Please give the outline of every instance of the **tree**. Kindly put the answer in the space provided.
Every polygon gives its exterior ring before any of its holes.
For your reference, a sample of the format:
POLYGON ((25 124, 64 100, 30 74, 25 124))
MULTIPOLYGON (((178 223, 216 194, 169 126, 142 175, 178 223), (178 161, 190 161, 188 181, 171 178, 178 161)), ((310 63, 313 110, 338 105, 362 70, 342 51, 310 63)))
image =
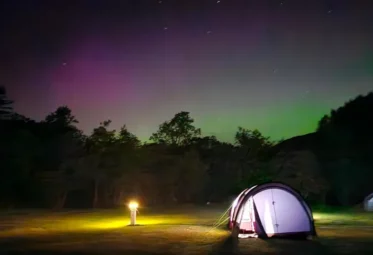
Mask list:
POLYGON ((58 107, 56 111, 46 116, 45 121, 50 124, 60 125, 62 127, 75 127, 74 125, 78 123, 77 119, 72 115, 72 111, 66 106, 60 106, 62 107, 58 107))
POLYGON ((0 178, 0 197, 3 202, 9 202, 10 204, 21 203, 21 205, 30 205, 29 203, 33 198, 33 190, 29 189, 32 184, 32 176, 33 172, 36 168, 35 159, 39 154, 40 150, 40 143, 33 133, 24 126, 16 126, 14 125, 12 130, 7 130, 5 134, 1 134, 0 141, 1 139, 0 158, 1 165, 0 178))
POLYGON ((45 162, 45 170, 50 171, 55 171, 59 169, 61 164, 70 158, 79 156, 82 152, 83 148, 83 143, 85 138, 81 131, 75 126, 78 122, 70 109, 66 106, 59 107, 53 112, 47 115, 44 121, 39 124, 38 135, 41 139, 44 149, 44 157, 43 162, 45 162))
POLYGON ((164 143, 169 145, 184 146, 190 144, 192 140, 201 135, 201 130, 193 125, 195 120, 190 117, 189 112, 178 112, 172 119, 161 124, 157 132, 152 134, 150 138, 153 142, 158 143, 164 143))
POLYGON ((135 135, 128 131, 127 127, 123 125, 120 130, 117 136, 113 149, 111 153, 113 162, 116 162, 116 166, 106 170, 109 181, 109 187, 111 191, 110 193, 114 200, 113 201, 114 204, 118 204, 121 200, 125 191, 132 193, 135 192, 141 193, 141 184, 142 179, 139 180, 141 166, 143 160, 140 148, 141 144, 139 140, 135 135))
POLYGON ((13 106, 12 108, 13 101, 9 100, 7 97, 7 95, 6 90, 4 86, 0 86, 0 120, 8 119, 13 112, 13 106))
POLYGON ((151 181, 153 186, 157 188, 149 190, 147 195, 153 203, 168 203, 172 201, 174 202, 177 201, 176 192, 176 183, 178 179, 180 172, 177 166, 181 166, 178 163, 180 155, 171 150, 168 145, 162 143, 160 144, 155 143, 151 144, 146 144, 140 149, 142 162, 141 163, 141 167, 143 171, 144 175, 147 174, 147 178, 146 182, 148 183, 151 181))
MULTIPOLYGON (((366 144, 367 139, 373 139, 373 136, 371 130, 373 118, 371 112, 373 108, 373 91, 365 96, 359 96, 354 99, 347 102, 341 107, 336 110, 332 110, 330 115, 326 115, 319 121, 318 132, 326 134, 326 132, 328 136, 335 132, 341 133, 348 134, 350 137, 349 141, 350 145, 358 143, 361 145, 366 144)), ((345 137, 339 137, 339 139, 343 139, 345 137)))
POLYGON ((323 130, 328 127, 329 124, 330 126, 331 119, 329 115, 324 115, 320 121, 319 120, 317 131, 319 131, 323 130))
POLYGON ((373 110, 373 91, 364 96, 361 95, 345 103, 342 107, 332 110, 330 114, 325 116, 320 120, 317 132, 321 139, 319 147, 318 156, 321 161, 325 175, 331 185, 337 201, 345 205, 351 205, 361 202, 371 187, 370 179, 373 178, 373 172, 368 170, 372 168, 373 164, 371 153, 371 147, 373 143, 372 125, 373 121, 372 108, 373 110), (340 192, 341 187, 345 187, 344 192, 340 192))
POLYGON ((281 151, 272 159, 271 163, 273 180, 283 182, 300 191, 304 198, 308 198, 310 197, 324 203, 326 194, 329 189, 329 184, 322 175, 321 167, 314 153, 307 150, 302 151, 281 151))
POLYGON ((127 130, 124 124, 118 133, 114 130, 108 129, 112 121, 108 120, 100 123, 99 127, 95 128, 92 133, 87 139, 86 146, 87 144, 86 164, 88 166, 81 169, 85 169, 84 174, 93 181, 94 185, 93 207, 99 206, 99 193, 101 190, 107 205, 109 198, 111 196, 113 204, 117 204, 124 191, 134 189, 134 183, 130 180, 136 178, 141 160, 139 150, 140 142, 136 136, 127 130))
POLYGON ((204 199, 208 201, 222 201, 233 191, 235 191, 237 182, 241 181, 240 154, 236 147, 229 143, 221 142, 217 140, 215 136, 207 136, 205 137, 199 137, 193 140, 189 147, 190 150, 198 152, 200 159, 206 167, 205 173, 206 177, 205 178, 203 195, 205 195, 204 199))
POLYGON ((85 157, 85 165, 89 165, 91 167, 85 168, 84 174, 93 179, 93 183, 94 187, 93 192, 93 200, 92 204, 93 208, 99 207, 98 206, 99 185, 106 179, 107 175, 107 171, 116 166, 116 162, 113 162, 111 157, 116 140, 115 136, 116 132, 115 130, 108 130, 112 120, 108 120, 100 123, 99 127, 94 129, 91 135, 87 139, 87 153, 85 157), (93 166, 91 162, 95 162, 93 166))
POLYGON ((203 199, 204 186, 207 182, 207 166, 201 161, 197 152, 195 151, 188 151, 178 159, 177 163, 175 167, 179 171, 179 175, 176 182, 177 190, 177 196, 180 201, 187 202, 195 202, 199 200, 203 199))
POLYGON ((135 135, 128 131, 126 125, 123 125, 120 130, 119 133, 118 137, 118 141, 120 145, 125 145, 125 146, 130 148, 133 149, 140 147, 141 143, 140 141, 135 135))
POLYGON ((56 172, 52 174, 57 178, 61 179, 57 181, 58 185, 48 185, 49 187, 53 187, 57 197, 55 201, 54 209, 60 209, 64 207, 66 198, 70 191, 71 177, 72 179, 78 170, 76 162, 84 156, 84 147, 85 137, 82 132, 75 125, 79 122, 72 113, 71 109, 66 106, 59 107, 53 112, 47 115, 44 120, 39 123, 36 123, 36 133, 41 142, 43 153, 38 158, 38 163, 39 167, 38 171, 42 176, 47 173, 42 172, 56 172))
POLYGON ((107 150, 110 146, 114 144, 116 140, 116 131, 114 130, 108 130, 109 127, 111 123, 111 120, 108 120, 101 122, 99 127, 95 128, 87 141, 88 148, 90 152, 103 152, 107 150))
POLYGON ((235 144, 246 149, 247 149, 247 156, 251 158, 254 157, 254 158, 259 156, 259 154, 264 152, 270 148, 273 144, 270 142, 269 137, 264 137, 261 133, 261 132, 256 129, 252 131, 239 126, 238 130, 235 135, 235 144))
POLYGON ((269 139, 269 137, 264 137, 258 129, 253 130, 249 130, 241 127, 239 127, 235 135, 235 143, 238 155, 240 155, 238 160, 240 164, 239 170, 237 178, 237 187, 245 187, 254 182, 258 183, 264 181, 268 180, 272 177, 270 177, 264 162, 269 160, 269 149, 274 145, 269 139))

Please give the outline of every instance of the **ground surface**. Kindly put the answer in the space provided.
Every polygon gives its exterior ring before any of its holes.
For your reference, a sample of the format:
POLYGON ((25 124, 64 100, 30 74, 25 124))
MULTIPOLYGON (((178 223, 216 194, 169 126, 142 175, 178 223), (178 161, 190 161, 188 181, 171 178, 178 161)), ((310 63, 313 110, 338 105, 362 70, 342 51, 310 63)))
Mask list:
POLYGON ((137 255, 160 254, 230 254, 234 251, 241 254, 373 254, 373 214, 361 213, 354 211, 314 213, 319 237, 309 241, 271 239, 267 240, 255 239, 241 239, 237 245, 230 237, 230 233, 223 227, 214 227, 225 210, 222 206, 208 206, 204 207, 183 207, 163 209, 141 209, 137 219, 140 226, 129 227, 128 209, 116 210, 82 211, 49 212, 37 211, 16 211, 0 213, 0 254, 5 254, 9 251, 21 254, 122 254, 137 255))

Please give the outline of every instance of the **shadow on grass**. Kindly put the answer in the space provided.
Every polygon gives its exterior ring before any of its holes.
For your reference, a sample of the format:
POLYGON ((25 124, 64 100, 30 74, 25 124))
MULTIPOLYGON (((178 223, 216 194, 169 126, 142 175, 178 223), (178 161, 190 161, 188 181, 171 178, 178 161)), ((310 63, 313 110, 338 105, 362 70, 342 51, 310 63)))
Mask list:
MULTIPOLYGON (((52 254, 57 255, 90 255, 109 254, 117 254, 119 253, 117 252, 107 252, 109 253, 103 252, 96 252, 74 251, 58 251, 38 250, 27 250, 23 251, 16 251, 6 252, 0 251, 0 255, 4 254, 25 255, 48 255, 52 254)), ((121 252, 118 254, 124 255, 172 255, 164 252, 157 252, 159 253, 141 251, 133 250, 126 250, 125 252, 121 252)))
POLYGON ((222 243, 217 244, 209 254, 210 255, 227 255, 229 254, 234 255, 238 254, 243 255, 248 255, 253 254, 258 255, 263 254, 270 255, 268 254, 284 255, 301 254, 308 255, 306 254, 319 255, 331 255, 335 254, 327 247, 316 240, 288 239, 282 238, 260 239, 251 238, 245 239, 238 239, 230 236, 221 242, 222 243))
POLYGON ((326 246, 320 243, 317 239, 313 240, 291 239, 277 238, 265 240, 269 246, 276 250, 276 254, 283 255, 297 254, 312 255, 333 255, 334 253, 326 246))
MULTIPOLYGON (((83 242, 83 248, 81 247, 75 248, 73 242, 71 246, 62 246, 59 249, 57 245, 53 248, 43 247, 45 244, 49 244, 55 241, 56 238, 51 237, 47 237, 43 238, 16 238, 0 239, 0 255, 6 254, 23 255, 39 255, 37 254, 46 255, 52 254, 57 255, 98 255, 103 254, 108 255, 112 254, 129 255, 174 255, 168 251, 147 251, 140 248, 138 249, 130 247, 116 247, 116 244, 111 245, 106 244, 102 244, 102 247, 107 247, 107 249, 102 249, 102 248, 95 250, 95 247, 91 247, 93 240, 86 240, 89 242, 85 243, 83 239, 81 240, 77 239, 78 242, 83 242)), ((68 244, 68 242, 74 240, 74 235, 70 235, 70 240, 66 240, 68 244)), ((65 237, 60 238, 65 240, 65 237)), ((96 243, 100 241, 97 239, 96 243)))
POLYGON ((72 234, 67 237, 62 235, 58 238, 52 236, 50 237, 47 236, 43 238, 20 238, 18 237, 14 238, 0 239, 0 255, 4 254, 25 255, 27 254, 34 255, 40 254, 45 255, 49 254, 62 255, 96 255, 103 254, 108 255, 112 254, 131 255, 174 255, 167 250, 163 251, 147 251, 140 248, 138 249, 130 247, 117 247, 115 243, 111 245, 103 243, 101 247, 107 247, 107 250, 103 249, 93 250, 96 249, 90 245, 101 242, 99 239, 94 241, 100 236, 88 236, 88 238, 78 238, 79 235, 72 234), (57 245, 53 248, 43 247, 45 245, 52 244, 59 239, 67 245, 63 245, 59 249, 57 245), (68 246, 69 242, 73 242, 74 240, 82 244, 83 247, 74 248, 74 243, 70 246, 68 246))
POLYGON ((238 247, 239 241, 237 237, 232 237, 234 236, 230 235, 220 243, 219 243, 213 247, 212 251, 208 254, 210 255, 214 255, 233 254, 238 254, 238 247))

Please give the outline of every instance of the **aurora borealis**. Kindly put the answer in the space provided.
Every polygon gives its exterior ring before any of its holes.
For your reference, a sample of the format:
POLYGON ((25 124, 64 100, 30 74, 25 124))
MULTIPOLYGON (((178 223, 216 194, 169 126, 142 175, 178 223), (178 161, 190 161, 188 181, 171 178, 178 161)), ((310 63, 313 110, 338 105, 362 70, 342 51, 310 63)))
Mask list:
POLYGON ((281 1, 273 0, 188 0, 76 1, 45 1, 25 1, 2 3, 1 15, 5 25, 2 29, 3 41, 0 50, 0 83, 5 85, 11 98, 15 100, 15 110, 32 118, 41 119, 61 105, 68 105, 80 122, 79 127, 88 133, 102 121, 108 119, 113 121, 112 127, 117 129, 124 124, 141 139, 147 139, 163 121, 169 120, 179 111, 189 111, 205 135, 215 135, 221 140, 231 141, 238 126, 252 129, 257 128, 265 135, 277 140, 314 131, 319 119, 348 100, 373 89, 373 2, 356 0, 314 0, 310 1, 288 0, 281 1))

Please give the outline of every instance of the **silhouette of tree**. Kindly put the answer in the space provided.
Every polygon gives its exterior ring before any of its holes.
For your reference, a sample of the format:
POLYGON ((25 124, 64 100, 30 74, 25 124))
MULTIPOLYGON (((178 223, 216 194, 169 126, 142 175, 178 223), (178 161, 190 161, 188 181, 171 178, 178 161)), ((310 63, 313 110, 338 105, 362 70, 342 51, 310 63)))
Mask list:
POLYGON ((144 144, 123 125, 118 132, 110 128, 111 120, 104 121, 87 136, 77 127, 78 121, 67 106, 62 106, 46 116, 40 123, 12 111, 12 100, 7 99, 5 88, 0 91, 0 119, 7 119, 0 124, 0 160, 1 164, 0 179, 0 197, 3 204, 42 204, 43 200, 53 201, 56 209, 63 207, 68 196, 74 188, 83 189, 93 197, 85 199, 94 207, 121 204, 123 200, 131 195, 135 195, 148 203, 223 201, 231 194, 264 181, 277 180, 283 181, 300 190, 304 196, 323 195, 329 187, 324 181, 325 177, 341 203, 348 205, 361 201, 364 196, 372 190, 369 180, 373 177, 371 169, 373 162, 371 157, 373 93, 355 98, 321 119, 316 133, 311 134, 281 142, 277 145, 259 131, 239 127, 234 137, 234 144, 222 142, 213 136, 201 137, 201 130, 195 127, 193 119, 187 111, 178 112, 171 120, 162 123, 159 128, 150 138, 154 143, 144 144))
POLYGON ((9 100, 7 97, 7 95, 6 90, 4 86, 0 86, 0 120, 7 119, 9 119, 11 114, 13 113, 13 106, 12 108, 13 101, 9 100))
POLYGON ((170 145, 182 146, 190 144, 193 139, 201 135, 201 130, 193 125, 194 121, 190 116, 188 112, 178 112, 172 119, 161 124, 157 132, 152 134, 150 138, 153 142, 158 143, 164 143, 170 145))
POLYGON ((119 133, 117 140, 118 139, 119 144, 124 145, 132 149, 138 148, 141 146, 141 142, 140 141, 135 135, 128 131, 126 125, 123 125, 120 130, 119 133))
POLYGON ((201 201, 204 188, 204 186, 208 179, 207 171, 207 167, 200 159, 199 154, 195 151, 188 151, 178 158, 175 168, 178 169, 179 174, 178 174, 175 185, 177 186, 176 196, 180 202, 192 202, 201 201))
POLYGON ((329 188, 328 184, 325 180, 321 173, 319 162, 317 160, 315 155, 311 151, 302 151, 294 151, 290 152, 280 151, 272 161, 273 175, 272 180, 283 182, 289 185, 297 190, 307 199, 311 197, 317 197, 320 201, 324 202, 325 195, 329 188))
POLYGON ((372 139, 373 137, 371 130, 373 123, 373 116, 371 112, 373 108, 373 91, 365 96, 360 95, 354 99, 347 102, 336 110, 332 110, 330 115, 325 115, 320 121, 318 127, 318 132, 330 135, 337 134, 332 137, 338 140, 343 141, 349 144, 362 145, 367 144, 367 139, 372 139))
POLYGON ((58 107, 56 111, 46 116, 45 121, 50 124, 55 124, 60 125, 64 127, 71 127, 78 123, 77 119, 72 115, 72 111, 66 106, 60 106, 62 107, 58 107))
MULTIPOLYGON (((141 160, 139 151, 141 143, 135 135, 128 131, 124 124, 118 133, 114 130, 109 129, 111 122, 112 121, 108 120, 101 123, 99 127, 95 128, 90 136, 86 139, 87 151, 81 173, 87 177, 92 179, 94 186, 93 207, 99 207, 99 197, 100 189, 103 194, 110 194, 112 199, 112 203, 117 204, 119 199, 123 197, 122 195, 125 190, 129 191, 135 189, 131 180, 137 176, 139 167, 141 160)), ((107 196, 105 203, 110 203, 107 196)))
POLYGON ((239 177, 237 180, 237 187, 243 188, 259 183, 271 180, 271 176, 265 163, 267 161, 270 159, 269 155, 269 151, 273 144, 269 139, 269 137, 264 137, 259 130, 249 130, 242 127, 239 127, 235 135, 235 143, 237 147, 237 151, 240 155, 239 162, 239 177))
POLYGON ((350 205, 362 201, 366 194, 371 192, 371 185, 370 181, 373 176, 373 172, 366 170, 372 167, 373 163, 371 155, 371 147, 373 143, 373 135, 372 131, 373 125, 373 91, 364 96, 361 95, 352 100, 346 102, 343 106, 331 111, 330 115, 326 115, 320 120, 317 132, 320 135, 322 142, 319 153, 319 157, 322 161, 324 166, 324 172, 332 186, 335 194, 340 203, 346 205, 350 205), (338 191, 345 186, 343 193, 338 191))
POLYGON ((37 155, 36 160, 39 169, 37 171, 40 176, 54 176, 50 182, 56 182, 55 186, 45 181, 47 186, 54 186, 55 191, 51 192, 57 197, 49 199, 55 199, 54 208, 57 209, 63 208, 67 196, 70 191, 70 180, 74 174, 78 171, 77 166, 73 163, 79 160, 84 154, 84 142, 85 138, 81 130, 80 130, 75 126, 78 122, 70 109, 66 106, 59 107, 53 112, 47 115, 43 121, 35 124, 35 135, 39 138, 42 153, 37 155))
POLYGON ((270 142, 269 137, 264 137, 258 129, 252 130, 252 131, 239 126, 238 130, 235 135, 235 144, 247 150, 246 155, 247 157, 252 158, 257 158, 262 155, 263 155, 263 153, 268 151, 268 150, 273 144, 274 143, 270 142))

